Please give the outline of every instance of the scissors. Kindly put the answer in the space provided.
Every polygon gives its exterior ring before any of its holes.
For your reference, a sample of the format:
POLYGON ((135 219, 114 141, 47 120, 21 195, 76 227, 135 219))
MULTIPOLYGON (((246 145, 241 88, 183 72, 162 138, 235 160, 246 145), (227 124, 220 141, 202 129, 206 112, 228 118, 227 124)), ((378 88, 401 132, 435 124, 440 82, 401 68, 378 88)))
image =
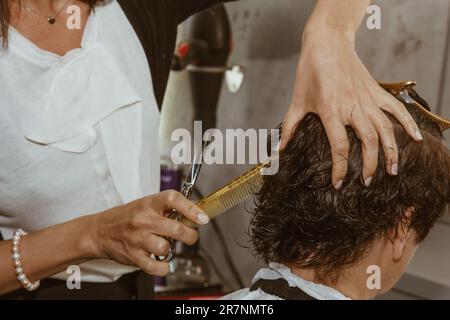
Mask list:
MULTIPOLYGON (((202 146, 196 153, 194 156, 193 162, 189 170, 185 180, 182 185, 180 193, 186 198, 190 200, 203 162, 203 154, 205 149, 209 143, 208 139, 205 139, 202 146)), ((173 258, 175 254, 175 247, 176 241, 171 238, 165 238, 169 241, 170 247, 169 252, 167 256, 155 256, 156 260, 161 261, 170 262, 173 258)), ((179 221, 182 217, 182 215, 174 209, 172 209, 168 217, 175 221, 179 221)))

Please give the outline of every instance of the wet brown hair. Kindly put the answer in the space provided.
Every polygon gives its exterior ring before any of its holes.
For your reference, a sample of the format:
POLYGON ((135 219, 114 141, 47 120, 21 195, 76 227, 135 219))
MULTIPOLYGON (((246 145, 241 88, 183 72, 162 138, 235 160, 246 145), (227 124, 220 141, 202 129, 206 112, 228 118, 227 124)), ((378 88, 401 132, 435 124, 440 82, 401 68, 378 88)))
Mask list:
MULTIPOLYGON (((7 45, 8 35, 8 29, 10 22, 10 9, 12 0, 0 0, 0 43, 1 43, 0 47, 4 47, 7 45)), ((95 7, 98 3, 105 1, 103 0, 79 0, 91 6, 91 8, 95 7)))
POLYGON ((315 270, 322 279, 335 276, 343 268, 359 261, 370 248, 373 241, 382 237, 405 221, 406 210, 413 208, 409 227, 416 232, 418 243, 424 239, 435 222, 444 212, 450 201, 450 153, 443 143, 442 133, 438 125, 431 121, 416 109, 409 109, 423 133, 424 141, 420 143, 411 139, 398 122, 391 117, 399 150, 399 175, 395 178, 386 173, 383 151, 379 152, 379 165, 372 184, 368 188, 363 185, 361 177, 362 166, 361 155, 361 146, 353 130, 348 127, 348 133, 351 145, 349 157, 349 171, 341 190, 335 190, 331 184, 331 152, 325 131, 320 120, 316 115, 310 114, 298 125, 292 138, 280 158, 280 168, 278 174, 271 176, 266 176, 262 188, 256 198, 256 205, 253 210, 249 232, 254 252, 265 262, 277 262, 315 270))

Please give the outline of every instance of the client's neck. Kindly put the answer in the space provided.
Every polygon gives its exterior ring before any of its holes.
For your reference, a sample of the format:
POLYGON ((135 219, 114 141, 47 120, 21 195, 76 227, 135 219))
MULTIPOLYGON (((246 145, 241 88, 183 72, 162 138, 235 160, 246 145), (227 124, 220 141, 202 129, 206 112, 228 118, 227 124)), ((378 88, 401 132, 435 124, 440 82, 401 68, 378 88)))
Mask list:
POLYGON ((338 276, 329 277, 330 280, 323 280, 323 278, 316 270, 310 269, 298 268, 291 265, 291 272, 305 280, 330 287, 336 290, 345 296, 354 300, 369 300, 374 298, 379 294, 379 290, 368 289, 367 280, 369 276, 367 273, 367 268, 362 266, 365 264, 360 264, 360 265, 348 268, 340 272, 338 276))

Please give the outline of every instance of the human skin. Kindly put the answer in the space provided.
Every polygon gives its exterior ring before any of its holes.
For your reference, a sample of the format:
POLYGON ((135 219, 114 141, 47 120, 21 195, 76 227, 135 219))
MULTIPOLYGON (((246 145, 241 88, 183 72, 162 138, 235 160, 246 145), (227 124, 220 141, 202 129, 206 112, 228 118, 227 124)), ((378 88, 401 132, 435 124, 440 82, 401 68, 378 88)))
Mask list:
MULTIPOLYGON (((166 256, 169 250, 169 242, 163 237, 170 237, 192 246, 198 239, 198 232, 166 217, 167 211, 174 209, 189 219, 202 225, 209 222, 208 216, 193 203, 175 191, 166 191, 99 213, 86 216, 36 232, 24 237, 20 243, 20 254, 25 274, 32 283, 65 270, 70 265, 77 264, 93 259, 111 259, 123 264, 135 266, 152 275, 166 275, 169 270, 168 262, 160 262, 151 258, 151 254, 166 256)), ((70 31, 65 26, 64 12, 53 27, 49 25, 44 17, 22 13, 19 18, 18 5, 12 5, 12 25, 26 37, 40 47, 60 55, 80 46, 83 31, 70 31)), ((0 294, 4 294, 20 288, 20 284, 17 280, 11 256, 12 241, 0 241, 0 294)), ((66 1, 34 0, 25 3, 36 11, 53 13, 59 11, 66 1)), ((84 27, 90 11, 86 5, 77 1, 82 9, 84 27)))
MULTIPOLYGON (((318 0, 316 9, 311 17, 304 35, 303 46, 292 104, 284 122, 283 143, 287 142, 293 126, 308 112, 317 112, 326 126, 334 153, 333 184, 338 188, 346 172, 345 150, 346 151, 344 124, 350 124, 358 128, 366 147, 364 177, 370 177, 376 167, 376 161, 371 156, 377 153, 378 132, 382 140, 391 158, 388 170, 395 171, 396 149, 391 131, 383 126, 380 104, 390 109, 412 135, 419 131, 414 123, 404 114, 389 106, 395 106, 395 101, 379 89, 354 52, 354 35, 369 1, 339 0, 318 0), (350 101, 371 101, 364 104, 346 103, 350 96, 354 98, 350 101), (334 55, 323 55, 333 49, 334 55), (379 111, 368 111, 373 106, 379 111), (354 106, 356 117, 351 117, 354 106), (373 101, 366 97, 376 97, 373 101), (350 92, 354 94, 343 95, 350 92)), ((168 242, 162 237, 166 236, 182 241, 187 244, 193 244, 198 236, 196 232, 177 222, 168 219, 163 215, 166 210, 173 208, 197 224, 205 224, 208 220, 194 204, 175 192, 164 192, 100 213, 83 217, 33 233, 23 238, 20 245, 20 251, 26 275, 33 282, 64 270, 70 265, 97 258, 109 258, 122 263, 140 267, 146 273, 154 275, 165 275, 168 271, 168 264, 150 259, 149 253, 164 255, 168 250, 168 242)), ((23 35, 39 47, 61 56, 73 49, 79 48, 84 30, 69 30, 64 26, 67 15, 63 12, 55 24, 50 26, 44 17, 21 11, 13 2, 10 23, 23 35)), ((11 260, 11 241, 2 241, 0 247, 0 295, 20 288, 11 260)), ((65 4, 66 0, 23 0, 27 6, 44 15, 53 15, 65 4)), ((86 23, 90 10, 86 5, 79 1, 71 1, 81 7, 83 27, 86 23)))
POLYGON ((340 189, 347 173, 349 144, 345 126, 352 126, 363 144, 363 158, 362 182, 367 186, 371 185, 378 163, 378 150, 380 141, 385 154, 387 172, 392 175, 398 175, 398 151, 391 122, 383 111, 390 113, 400 122, 411 137, 418 141, 422 140, 421 134, 414 120, 402 104, 378 86, 357 55, 355 48, 355 35, 371 1, 365 0, 317 0, 316 6, 308 22, 304 32, 302 50, 299 61, 292 102, 283 122, 282 149, 286 145, 296 124, 308 113, 316 113, 323 123, 332 149, 333 165, 332 182, 336 189, 340 189))
POLYGON ((356 300, 368 300, 376 297, 391 290, 403 274, 414 255, 418 246, 415 231, 409 227, 409 213, 407 213, 405 222, 397 227, 392 229, 385 235, 373 241, 367 252, 360 261, 351 265, 335 271, 335 274, 331 275, 330 279, 335 279, 329 281, 322 279, 317 271, 318 270, 301 268, 291 265, 291 271, 305 280, 332 287, 347 297, 356 300), (379 267, 380 287, 378 288, 366 285, 369 278, 374 275, 373 266, 379 267))

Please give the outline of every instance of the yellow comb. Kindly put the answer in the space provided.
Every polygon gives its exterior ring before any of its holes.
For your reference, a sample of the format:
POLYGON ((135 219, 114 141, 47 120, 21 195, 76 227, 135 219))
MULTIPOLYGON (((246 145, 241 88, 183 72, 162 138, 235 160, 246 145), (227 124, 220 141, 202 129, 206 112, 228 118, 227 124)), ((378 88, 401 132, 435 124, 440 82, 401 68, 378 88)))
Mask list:
MULTIPOLYGON (((197 203, 197 206, 206 213, 212 219, 231 209, 244 201, 250 196, 258 192, 262 185, 263 181, 262 170, 270 166, 270 160, 259 165, 230 182, 225 186, 204 198, 197 203)), ((198 226, 191 221, 183 217, 181 222, 190 227, 195 228, 198 226)))
POLYGON ((379 82, 379 85, 389 93, 399 99, 403 102, 412 104, 433 121, 437 123, 440 127, 442 132, 446 131, 446 130, 450 129, 450 120, 442 117, 431 112, 425 108, 422 104, 408 96, 408 90, 413 88, 418 84, 414 81, 403 81, 405 82, 393 83, 385 83, 379 82), (403 94, 406 93, 406 96, 403 94))
MULTIPOLYGON (((258 192, 262 185, 263 181, 262 170, 270 166, 271 160, 259 165, 235 179, 223 187, 199 201, 197 205, 212 219, 224 213, 244 201, 250 196, 258 192)), ((379 83, 381 87, 388 91, 393 96, 402 98, 401 93, 405 90, 412 88, 416 85, 416 82, 410 81, 395 83, 379 83)), ((438 123, 443 131, 450 129, 450 121, 434 114, 429 111, 417 101, 413 99, 408 103, 412 103, 434 121, 438 123)), ((190 227, 194 228, 198 225, 183 217, 181 222, 190 227)))

